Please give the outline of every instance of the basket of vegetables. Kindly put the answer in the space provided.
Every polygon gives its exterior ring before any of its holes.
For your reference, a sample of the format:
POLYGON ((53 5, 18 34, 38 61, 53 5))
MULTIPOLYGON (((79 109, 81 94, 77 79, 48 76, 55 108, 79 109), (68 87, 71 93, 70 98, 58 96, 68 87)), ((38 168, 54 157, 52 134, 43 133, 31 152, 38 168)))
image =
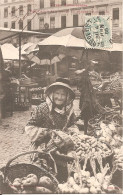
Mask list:
POLYGON ((76 154, 82 166, 83 166, 85 159, 86 161, 87 167, 89 167, 89 171, 90 170, 94 172, 92 169, 94 166, 95 168, 96 169, 101 170, 104 165, 108 162, 110 165, 111 168, 112 164, 112 154, 113 156, 112 148, 105 142, 100 141, 96 138, 92 136, 84 135, 75 135, 74 133, 73 140, 75 144, 75 148, 76 154), (90 163, 94 162, 93 163, 93 164, 90 163))
POLYGON ((39 194, 58 193, 58 182, 56 178, 49 172, 43 168, 39 166, 34 164, 20 163, 11 165, 12 162, 19 157, 23 155, 34 153, 38 152, 36 151, 30 151, 32 152, 28 152, 20 154, 17 156, 11 159, 6 165, 6 166, 1 169, 1 172, 3 176, 3 180, 1 185, 0 183, 1 190, 1 193, 5 193, 8 194, 12 193, 27 194, 39 194))

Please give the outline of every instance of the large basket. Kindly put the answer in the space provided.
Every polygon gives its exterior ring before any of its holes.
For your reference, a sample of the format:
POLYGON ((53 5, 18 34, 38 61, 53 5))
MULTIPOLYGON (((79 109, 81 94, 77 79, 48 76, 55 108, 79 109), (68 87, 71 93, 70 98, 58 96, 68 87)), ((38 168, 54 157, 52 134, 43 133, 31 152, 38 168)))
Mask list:
POLYGON ((2 168, 1 171, 2 172, 4 177, 3 180, 2 184, 0 184, 1 189, 0 189, 2 194, 9 194, 13 193, 13 188, 12 190, 11 185, 15 178, 22 178, 27 176, 27 175, 32 173, 33 174, 37 175, 38 179, 43 176, 47 176, 53 181, 54 187, 54 192, 52 193, 58 193, 58 182, 56 178, 49 172, 43 168, 38 166, 38 165, 26 163, 22 163, 11 165, 10 165, 12 161, 19 157, 20 156, 27 154, 33 153, 37 153, 37 151, 33 151, 29 152, 23 153, 15 157, 8 162, 5 167, 2 168))

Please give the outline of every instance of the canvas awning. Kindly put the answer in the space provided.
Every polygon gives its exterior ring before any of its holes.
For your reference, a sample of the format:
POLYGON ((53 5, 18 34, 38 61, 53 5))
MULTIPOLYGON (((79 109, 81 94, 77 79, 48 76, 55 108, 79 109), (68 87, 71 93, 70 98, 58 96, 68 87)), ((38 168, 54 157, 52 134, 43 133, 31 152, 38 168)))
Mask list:
MULTIPOLYGON (((5 60, 19 60, 19 52, 17 48, 16 48, 11 44, 4 44, 0 46, 2 47, 1 48, 4 61, 5 60)), ((22 58, 21 56, 21 60, 24 60, 23 56, 22 58)))
POLYGON ((24 34, 27 35, 37 35, 41 37, 39 38, 43 38, 43 37, 45 38, 51 35, 50 33, 43 33, 32 31, 19 30, 6 28, 1 28, 0 26, 0 41, 2 41, 6 39, 10 38, 14 36, 18 36, 19 38, 19 74, 21 79, 21 39, 24 34))
POLYGON ((42 37, 46 37, 51 35, 51 33, 44 33, 32 31, 18 30, 14 29, 4 28, 0 27, 0 41, 3 41, 5 39, 10 38, 17 35, 21 34, 24 35, 24 34, 27 35, 25 34, 32 35, 40 35, 42 37))

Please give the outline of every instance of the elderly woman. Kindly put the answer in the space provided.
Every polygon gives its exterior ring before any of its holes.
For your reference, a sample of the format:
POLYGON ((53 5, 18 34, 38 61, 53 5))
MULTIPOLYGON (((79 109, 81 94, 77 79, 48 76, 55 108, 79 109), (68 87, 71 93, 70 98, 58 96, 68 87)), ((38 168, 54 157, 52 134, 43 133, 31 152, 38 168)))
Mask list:
POLYGON ((77 126, 74 125, 75 119, 75 115, 73 109, 73 101, 75 97, 75 95, 73 91, 69 85, 69 81, 66 79, 60 78, 58 79, 57 79, 55 83, 51 84, 46 90, 46 102, 43 103, 38 106, 34 111, 31 118, 27 124, 25 128, 26 133, 28 134, 31 139, 31 142, 37 144, 35 145, 39 145, 44 139, 44 138, 48 137, 51 131, 49 130, 53 130, 55 129, 64 131, 64 132, 74 128, 75 131, 77 131, 77 126))
POLYGON ((74 124, 75 120, 75 115, 73 109, 73 101, 75 97, 75 95, 73 91, 69 85, 69 81, 66 79, 60 78, 58 79, 57 79, 55 83, 51 84, 46 90, 45 95, 46 93, 46 102, 45 102, 41 104, 36 108, 32 114, 32 116, 25 128, 26 133, 28 134, 31 139, 32 144, 36 148, 40 147, 45 141, 45 143, 49 141, 51 137, 51 134, 52 130, 58 130, 66 132, 66 133, 70 131, 73 132, 79 131, 76 125, 74 124))

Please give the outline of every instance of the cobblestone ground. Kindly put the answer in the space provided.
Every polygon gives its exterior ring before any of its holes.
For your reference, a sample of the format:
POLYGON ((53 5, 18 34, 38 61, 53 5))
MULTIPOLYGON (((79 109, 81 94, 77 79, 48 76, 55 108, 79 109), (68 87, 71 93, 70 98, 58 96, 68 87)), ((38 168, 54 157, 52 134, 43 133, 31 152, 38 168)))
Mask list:
MULTIPOLYGON (((31 108, 29 111, 19 112, 14 112, 13 116, 12 117, 8 117, 4 119, 2 119, 2 123, 0 126, 0 168, 4 166, 10 159, 19 154, 23 152, 25 152, 29 150, 30 141, 28 137, 26 135, 24 131, 24 128, 26 124, 30 117, 31 108)), ((79 114, 78 105, 78 100, 75 100, 74 102, 74 106, 75 114, 77 115, 79 114)), ((24 162, 29 160, 29 159, 28 155, 27 157, 22 157, 17 160, 21 161, 25 161, 24 162)))

